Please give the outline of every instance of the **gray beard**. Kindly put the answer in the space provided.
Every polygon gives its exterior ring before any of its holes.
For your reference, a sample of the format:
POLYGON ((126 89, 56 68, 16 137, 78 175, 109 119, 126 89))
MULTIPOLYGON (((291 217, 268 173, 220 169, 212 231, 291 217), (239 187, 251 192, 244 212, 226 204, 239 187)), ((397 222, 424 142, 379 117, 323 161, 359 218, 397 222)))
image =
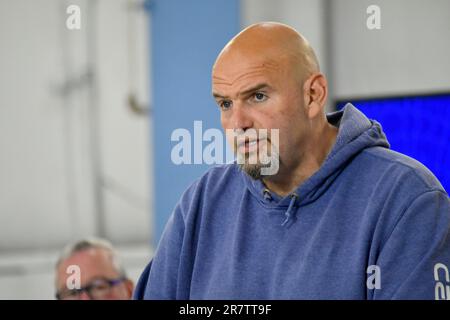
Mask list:
POLYGON ((261 163, 255 164, 250 164, 247 163, 243 164, 238 164, 239 168, 253 179, 255 180, 259 180, 263 178, 264 175, 261 174, 261 169, 265 167, 270 167, 270 163, 266 165, 260 164, 261 163))
POLYGON ((270 170, 265 169, 272 169, 272 164, 277 164, 277 170, 278 172, 279 159, 279 153, 274 151, 273 146, 270 150, 270 155, 266 154, 258 154, 258 160, 254 161, 249 161, 250 157, 249 155, 237 154, 237 163, 240 169, 248 175, 255 180, 260 180, 264 177, 275 174, 270 172, 270 170), (264 161, 259 161, 262 159, 259 157, 263 157, 264 161), (278 158, 278 162, 277 159, 272 159, 276 156, 278 158), (275 163, 272 161, 277 161, 275 163))

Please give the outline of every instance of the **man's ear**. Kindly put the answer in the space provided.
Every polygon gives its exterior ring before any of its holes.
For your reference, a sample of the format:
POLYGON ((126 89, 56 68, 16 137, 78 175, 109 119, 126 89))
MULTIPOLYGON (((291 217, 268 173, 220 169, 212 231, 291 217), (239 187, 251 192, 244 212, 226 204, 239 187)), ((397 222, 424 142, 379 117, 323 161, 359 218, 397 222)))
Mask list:
POLYGON ((320 73, 314 73, 305 81, 303 87, 305 107, 307 111, 308 117, 311 119, 316 117, 323 109, 325 105, 328 93, 328 88, 327 81, 324 75, 320 73))
POLYGON ((128 296, 128 299, 132 299, 134 288, 134 284, 132 280, 128 279, 126 279, 124 283, 125 284, 128 296))

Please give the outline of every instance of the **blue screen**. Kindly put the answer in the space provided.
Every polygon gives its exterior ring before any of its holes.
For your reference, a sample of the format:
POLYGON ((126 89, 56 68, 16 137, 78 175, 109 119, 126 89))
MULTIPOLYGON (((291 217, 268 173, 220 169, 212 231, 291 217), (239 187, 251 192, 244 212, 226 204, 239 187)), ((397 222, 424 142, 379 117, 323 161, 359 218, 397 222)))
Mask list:
POLYGON ((421 162, 437 177, 448 193, 450 189, 450 165, 449 161, 450 153, 450 93, 441 95, 389 98, 344 101, 336 103, 337 109, 341 109, 347 102, 351 102, 369 118, 380 122, 393 150, 407 155, 421 162))

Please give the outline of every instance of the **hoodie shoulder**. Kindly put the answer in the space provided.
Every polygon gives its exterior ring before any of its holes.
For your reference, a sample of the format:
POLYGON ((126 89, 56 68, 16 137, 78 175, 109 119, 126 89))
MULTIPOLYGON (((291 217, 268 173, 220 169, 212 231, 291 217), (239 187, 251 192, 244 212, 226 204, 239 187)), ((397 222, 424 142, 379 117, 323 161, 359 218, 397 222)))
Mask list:
POLYGON ((235 175, 239 173, 239 168, 236 163, 230 163, 226 164, 216 165, 207 170, 202 177, 202 179, 207 179, 205 180, 214 179, 219 179, 229 175, 235 175))
POLYGON ((210 168, 190 186, 190 188, 194 186, 203 188, 206 187, 208 191, 209 189, 214 187, 214 185, 220 185, 227 181, 240 175, 240 170, 238 166, 234 163, 228 163, 230 164, 216 165, 210 168))
POLYGON ((220 182, 227 178, 231 176, 235 176, 239 174, 239 170, 238 166, 234 163, 230 163, 228 164, 216 165, 210 168, 204 173, 200 177, 193 181, 187 189, 186 192, 191 191, 194 189, 202 188, 204 185, 208 185, 212 182, 220 182))
POLYGON ((206 194, 210 195, 217 192, 223 192, 224 188, 230 187, 235 183, 241 181, 240 177, 241 173, 239 167, 234 163, 229 163, 231 164, 216 165, 208 169, 203 175, 198 178, 187 188, 180 200, 197 198, 199 197, 204 198, 206 194))
POLYGON ((425 166, 417 160, 406 155, 387 148, 379 147, 367 148, 363 153, 375 158, 381 166, 389 166, 393 175, 401 175, 409 178, 414 185, 421 188, 424 192, 431 191, 442 191, 446 193, 442 185, 432 172, 425 166))

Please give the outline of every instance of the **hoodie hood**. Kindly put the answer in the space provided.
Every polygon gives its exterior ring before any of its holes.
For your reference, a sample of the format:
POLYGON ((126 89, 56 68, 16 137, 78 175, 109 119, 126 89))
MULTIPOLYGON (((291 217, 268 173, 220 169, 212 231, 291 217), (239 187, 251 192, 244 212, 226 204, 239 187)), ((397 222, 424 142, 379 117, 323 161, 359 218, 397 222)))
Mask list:
POLYGON ((258 199, 263 206, 271 208, 285 209, 286 219, 283 224, 287 224, 295 212, 296 208, 303 206, 315 200, 323 194, 334 180, 353 158, 362 151, 368 148, 377 147, 382 147, 389 148, 390 146, 380 124, 374 120, 369 120, 364 114, 351 104, 347 103, 344 108, 339 111, 327 114, 327 119, 329 123, 339 128, 335 143, 329 154, 318 171, 305 181, 293 192, 289 195, 283 198, 274 193, 269 191, 264 185, 261 180, 254 180, 244 173, 243 174, 246 184, 251 193, 258 199))

